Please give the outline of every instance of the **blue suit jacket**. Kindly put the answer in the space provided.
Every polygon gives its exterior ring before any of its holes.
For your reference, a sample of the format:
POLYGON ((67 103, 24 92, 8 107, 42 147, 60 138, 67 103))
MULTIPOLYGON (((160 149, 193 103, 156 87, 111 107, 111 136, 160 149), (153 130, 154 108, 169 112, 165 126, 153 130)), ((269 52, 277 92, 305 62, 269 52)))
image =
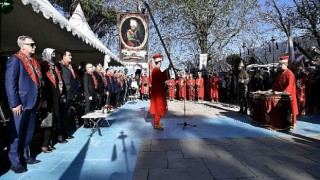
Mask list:
POLYGON ((23 64, 18 58, 18 57, 14 55, 12 56, 11 56, 7 62, 7 67, 5 79, 5 85, 8 99, 9 105, 11 109, 21 104, 24 110, 25 109, 31 109, 36 105, 38 98, 38 88, 26 70, 23 64))

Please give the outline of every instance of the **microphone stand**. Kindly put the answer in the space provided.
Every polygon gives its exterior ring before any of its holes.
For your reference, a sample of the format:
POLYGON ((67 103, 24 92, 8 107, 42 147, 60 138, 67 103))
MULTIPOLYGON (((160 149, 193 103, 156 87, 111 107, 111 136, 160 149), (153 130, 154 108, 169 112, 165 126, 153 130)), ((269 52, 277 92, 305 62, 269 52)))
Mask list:
MULTIPOLYGON (((184 120, 186 117, 186 107, 185 103, 187 94, 186 93, 186 88, 187 88, 186 84, 186 80, 183 79, 184 89, 183 89, 185 97, 184 98, 184 120)), ((183 130, 188 126, 197 127, 196 125, 187 123, 185 120, 183 123, 178 123, 178 125, 182 125, 183 126, 182 129, 183 130)))

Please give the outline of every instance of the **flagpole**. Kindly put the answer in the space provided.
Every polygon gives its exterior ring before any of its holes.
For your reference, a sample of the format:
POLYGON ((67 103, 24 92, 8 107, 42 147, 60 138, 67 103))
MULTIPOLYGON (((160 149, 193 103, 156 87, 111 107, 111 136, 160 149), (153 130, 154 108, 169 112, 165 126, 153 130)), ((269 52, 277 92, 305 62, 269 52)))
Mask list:
POLYGON ((288 38, 289 54, 289 67, 291 67, 292 63, 295 61, 294 50, 293 44, 292 33, 291 23, 289 19, 288 24, 288 38))
POLYGON ((157 33, 164 49, 167 56, 170 64, 173 68, 173 70, 175 74, 176 78, 177 77, 177 73, 175 67, 174 69, 173 65, 168 49, 167 49, 162 37, 158 27, 152 14, 152 13, 151 9, 146 1, 143 1, 144 4, 148 11, 152 21, 155 27, 157 33))

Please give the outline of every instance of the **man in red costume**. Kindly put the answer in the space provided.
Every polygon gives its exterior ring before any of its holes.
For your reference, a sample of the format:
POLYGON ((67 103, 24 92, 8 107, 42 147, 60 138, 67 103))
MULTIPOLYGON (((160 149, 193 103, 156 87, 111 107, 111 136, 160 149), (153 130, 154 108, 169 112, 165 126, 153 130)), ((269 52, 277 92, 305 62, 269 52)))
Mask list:
POLYGON ((296 88, 297 98, 297 102, 298 106, 299 114, 300 115, 304 116, 305 114, 306 95, 306 87, 307 75, 304 70, 303 67, 299 66, 297 69, 296 74, 296 82, 297 90, 296 88))
POLYGON ((195 99, 195 78, 194 80, 192 73, 191 75, 190 73, 189 78, 187 81, 188 93, 188 97, 189 101, 194 101, 195 99))
POLYGON ((145 99, 147 100, 149 97, 149 91, 150 83, 150 79, 147 75, 147 72, 144 72, 144 74, 141 79, 141 88, 142 100, 145 99))
POLYGON ((185 79, 182 71, 180 74, 180 77, 177 81, 178 93, 178 97, 180 101, 184 100, 186 96, 186 84, 185 79))
POLYGON ((168 96, 170 101, 173 101, 175 97, 175 81, 173 77, 171 79, 166 82, 168 90, 168 96))
POLYGON ((162 115, 166 114, 166 99, 165 95, 166 91, 165 85, 165 81, 169 79, 169 69, 172 65, 170 64, 168 69, 164 70, 166 71, 161 72, 160 68, 162 64, 162 56, 161 54, 157 54, 153 56, 153 58, 155 62, 155 66, 153 70, 152 71, 152 76, 151 89, 152 93, 150 103, 150 114, 154 114, 154 129, 160 130, 164 129, 160 123, 160 119, 162 115))
POLYGON ((199 99, 197 100, 202 102, 204 99, 204 79, 202 77, 202 73, 200 72, 198 72, 198 78, 196 80, 196 89, 198 98, 199 99))
POLYGON ((273 85, 273 90, 276 91, 282 91, 291 95, 292 100, 291 100, 292 120, 295 127, 296 124, 296 116, 298 113, 297 101, 296 96, 296 86, 295 77, 293 73, 287 66, 288 66, 288 62, 289 56, 281 56, 280 59, 279 63, 280 71, 281 71, 278 76, 276 80, 273 85))
POLYGON ((205 78, 204 81, 205 92, 204 99, 210 101, 211 101, 211 90, 212 80, 212 76, 211 74, 207 74, 206 80, 205 78))
POLYGON ((213 74, 213 78, 212 78, 210 91, 211 95, 211 101, 214 102, 218 102, 219 96, 219 78, 214 70, 213 74))

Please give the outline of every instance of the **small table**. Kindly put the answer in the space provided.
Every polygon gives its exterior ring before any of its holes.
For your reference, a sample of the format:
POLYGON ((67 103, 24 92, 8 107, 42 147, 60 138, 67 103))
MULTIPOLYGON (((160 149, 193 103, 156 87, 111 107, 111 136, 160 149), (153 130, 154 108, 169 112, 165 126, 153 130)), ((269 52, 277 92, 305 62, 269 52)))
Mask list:
POLYGON ((100 121, 104 119, 107 123, 110 128, 110 125, 107 119, 107 116, 111 115, 109 114, 104 114, 100 112, 92 112, 82 116, 81 118, 85 119, 89 119, 93 124, 92 130, 90 135, 88 136, 90 137, 97 131, 98 131, 100 136, 102 136, 100 128, 100 121))

